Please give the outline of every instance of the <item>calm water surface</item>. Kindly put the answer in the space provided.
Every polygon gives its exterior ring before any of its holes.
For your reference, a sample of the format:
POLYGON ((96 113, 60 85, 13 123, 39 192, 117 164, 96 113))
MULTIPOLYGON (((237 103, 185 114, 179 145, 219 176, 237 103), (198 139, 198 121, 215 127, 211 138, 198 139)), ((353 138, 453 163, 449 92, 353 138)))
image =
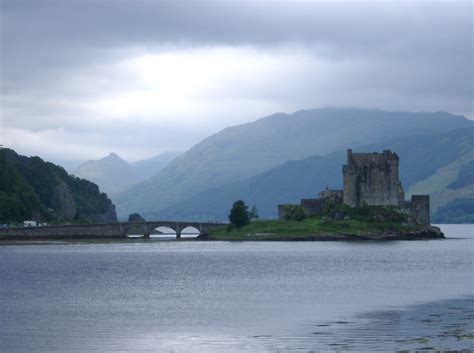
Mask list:
POLYGON ((79 352, 156 351, 160 352, 323 351, 352 350, 356 351, 434 348, 449 349, 471 349, 474 342, 474 279, 473 275, 474 235, 473 225, 443 225, 442 229, 450 239, 429 241, 352 243, 336 242, 167 242, 159 241, 109 244, 21 245, 0 246, 0 352, 79 352))

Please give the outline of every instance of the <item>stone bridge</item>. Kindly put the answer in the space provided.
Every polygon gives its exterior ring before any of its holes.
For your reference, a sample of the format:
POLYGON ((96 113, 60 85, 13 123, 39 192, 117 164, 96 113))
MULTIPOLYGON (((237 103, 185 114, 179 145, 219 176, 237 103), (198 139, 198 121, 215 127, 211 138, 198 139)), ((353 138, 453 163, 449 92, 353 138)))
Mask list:
POLYGON ((10 227, 0 228, 0 240, 57 239, 123 239, 130 235, 143 235, 144 238, 149 238, 152 233, 160 233, 155 230, 160 227, 168 227, 175 231, 177 239, 181 238, 182 230, 188 227, 192 227, 198 230, 202 234, 207 234, 211 229, 225 225, 226 223, 166 221, 147 221, 145 222, 121 222, 98 224, 65 225, 51 226, 23 227, 10 227))

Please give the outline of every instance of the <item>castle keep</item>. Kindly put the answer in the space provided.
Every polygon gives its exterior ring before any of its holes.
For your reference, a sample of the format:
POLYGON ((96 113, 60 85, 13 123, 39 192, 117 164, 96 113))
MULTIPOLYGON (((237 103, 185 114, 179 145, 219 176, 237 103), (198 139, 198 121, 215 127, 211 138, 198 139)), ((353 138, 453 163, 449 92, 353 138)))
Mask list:
POLYGON ((404 202, 404 191, 399 180, 399 158, 397 154, 387 150, 382 153, 352 153, 352 150, 347 150, 347 164, 343 166, 343 183, 344 187, 343 196, 343 201, 347 206, 356 207, 367 205, 401 206, 399 205, 404 202))
MULTIPOLYGON (((300 204, 304 207, 308 215, 324 214, 325 205, 343 203, 351 207, 360 207, 365 205, 398 207, 401 211, 410 215, 417 221, 423 224, 430 224, 430 216, 429 195, 413 195, 410 201, 405 201, 405 194, 399 178, 399 158, 396 153, 386 150, 381 153, 354 153, 349 149, 347 153, 347 163, 342 167, 343 177, 343 190, 331 190, 327 189, 319 193, 318 198, 314 199, 302 199, 300 204)), ((278 205, 279 218, 283 218, 285 214, 285 205, 278 205)))

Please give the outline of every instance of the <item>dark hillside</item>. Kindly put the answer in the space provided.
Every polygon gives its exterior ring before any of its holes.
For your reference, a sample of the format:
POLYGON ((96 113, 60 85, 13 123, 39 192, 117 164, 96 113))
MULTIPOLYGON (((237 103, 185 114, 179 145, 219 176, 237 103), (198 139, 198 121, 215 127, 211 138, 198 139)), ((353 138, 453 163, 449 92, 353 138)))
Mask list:
POLYGON ((0 223, 21 222, 27 219, 34 219, 40 221, 69 220, 77 219, 107 221, 115 221, 116 217, 114 207, 106 194, 100 192, 98 186, 88 181, 71 176, 61 167, 45 161, 38 157, 27 157, 19 155, 14 151, 9 149, 1 149, 0 154, 0 223))

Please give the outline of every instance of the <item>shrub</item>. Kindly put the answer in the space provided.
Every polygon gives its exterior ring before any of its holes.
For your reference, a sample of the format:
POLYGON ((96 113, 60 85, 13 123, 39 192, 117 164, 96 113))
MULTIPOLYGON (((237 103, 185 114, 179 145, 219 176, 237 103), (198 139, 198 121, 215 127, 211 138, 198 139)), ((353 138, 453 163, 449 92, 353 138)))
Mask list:
POLYGON ((301 206, 299 205, 288 205, 286 206, 285 207, 285 213, 284 218, 285 220, 296 221, 301 221, 308 217, 306 210, 301 206))
POLYGON ((251 220, 255 220, 259 218, 258 211, 257 207, 256 206, 255 204, 251 209, 248 214, 249 214, 249 219, 251 220))
POLYGON ((402 223, 408 220, 409 216, 403 213, 395 207, 385 206, 363 206, 361 207, 351 208, 346 211, 347 215, 351 218, 356 220, 370 222, 381 222, 402 223))

